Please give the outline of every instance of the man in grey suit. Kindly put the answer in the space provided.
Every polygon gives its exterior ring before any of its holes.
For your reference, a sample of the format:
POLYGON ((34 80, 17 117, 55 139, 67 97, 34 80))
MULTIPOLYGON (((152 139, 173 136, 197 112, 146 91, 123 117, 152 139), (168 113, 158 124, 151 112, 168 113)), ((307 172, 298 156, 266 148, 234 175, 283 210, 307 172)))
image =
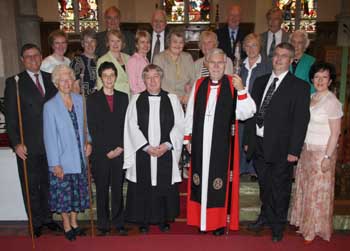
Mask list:
MULTIPOLYGON (((106 29, 105 31, 102 31, 96 34, 97 45, 96 49, 96 53, 97 57, 100 57, 106 53, 107 53, 108 49, 106 45, 106 35, 109 30, 120 30, 120 23, 121 13, 119 9, 115 6, 111 6, 105 11, 104 16, 105 23, 106 29)), ((124 37, 125 41, 125 48, 121 51, 127 54, 132 55, 135 49, 134 34, 128 31, 121 31, 124 37)))
POLYGON ((289 33, 280 28, 283 21, 283 11, 277 7, 272 8, 267 11, 266 16, 268 26, 268 30, 267 31, 262 33, 261 36, 261 40, 262 44, 261 51, 262 56, 265 56, 271 61, 275 47, 279 44, 283 42, 288 42, 289 37, 289 33))

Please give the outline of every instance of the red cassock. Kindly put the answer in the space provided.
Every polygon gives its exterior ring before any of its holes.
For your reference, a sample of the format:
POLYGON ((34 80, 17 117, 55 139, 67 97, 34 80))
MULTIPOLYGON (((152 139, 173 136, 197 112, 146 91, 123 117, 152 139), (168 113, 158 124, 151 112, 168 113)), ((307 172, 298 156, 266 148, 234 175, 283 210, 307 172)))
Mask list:
MULTIPOLYGON (((210 231, 227 226, 228 204, 230 200, 230 215, 229 230, 238 230, 239 226, 239 149, 238 122, 235 117, 237 93, 233 87, 231 76, 224 75, 220 81, 218 86, 212 137, 209 164, 208 184, 206 214, 206 225, 205 230, 210 231), (230 188, 230 168, 233 157, 233 172, 232 185, 230 188), (232 124, 235 124, 235 135, 234 140, 231 140, 231 132, 232 124), (229 194, 231 194, 231 198, 229 200, 229 194), (232 141, 234 142, 232 147, 232 141)), ((192 135, 186 135, 184 140, 191 140, 192 144, 191 161, 188 184, 187 213, 187 219, 188 225, 201 227, 201 208, 202 178, 203 145, 204 121, 206 114, 206 107, 210 91, 211 80, 207 77, 200 79, 196 82, 194 96, 193 118, 192 135)), ((245 98, 238 96, 238 99, 245 98)))

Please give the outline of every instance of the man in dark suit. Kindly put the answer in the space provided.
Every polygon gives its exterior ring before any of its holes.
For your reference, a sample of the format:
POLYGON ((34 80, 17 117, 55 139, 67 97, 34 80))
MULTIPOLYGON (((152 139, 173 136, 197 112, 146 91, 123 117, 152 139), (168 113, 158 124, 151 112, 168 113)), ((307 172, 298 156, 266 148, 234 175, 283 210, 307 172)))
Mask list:
POLYGON ((260 231, 264 225, 269 225, 272 231, 272 240, 275 242, 282 240, 283 236, 284 227, 287 221, 287 215, 292 184, 293 166, 298 159, 300 153, 302 148, 310 116, 309 111, 309 104, 310 100, 309 96, 310 88, 306 82, 297 78, 289 72, 289 67, 293 60, 294 56, 294 47, 287 43, 282 43, 276 46, 272 60, 273 64, 273 70, 272 74, 265 75, 256 79, 254 85, 251 95, 257 106, 257 112, 253 118, 247 121, 244 136, 244 143, 247 154, 247 159, 253 158, 255 167, 259 178, 260 196, 262 204, 261 211, 258 220, 247 227, 251 230, 260 231))
POLYGON ((158 9, 153 12, 151 23, 152 29, 150 32, 151 36, 151 48, 147 55, 148 60, 153 63, 154 56, 160 52, 164 51, 165 49, 165 44, 167 32, 166 29, 167 24, 166 17, 166 13, 162 10, 158 9))
POLYGON ((283 11, 277 7, 272 8, 267 11, 266 16, 268 26, 268 30, 262 33, 261 36, 261 45, 262 43, 261 50, 262 56, 263 56, 271 61, 275 47, 282 42, 288 42, 289 38, 289 33, 280 28, 283 22, 283 11))
POLYGON ((22 47, 21 54, 21 60, 26 70, 6 80, 5 97, 5 111, 7 130, 11 145, 16 154, 23 197, 27 213, 28 211, 26 200, 25 186, 23 164, 23 160, 26 160, 27 166, 29 186, 32 217, 35 237, 40 237, 42 226, 46 226, 52 230, 61 230, 61 227, 52 221, 52 216, 49 211, 48 202, 48 191, 49 187, 48 174, 48 167, 43 140, 43 106, 45 102, 55 95, 57 90, 51 81, 51 74, 40 71, 42 57, 40 49, 35 44, 26 44, 22 47), (16 77, 18 77, 18 82, 21 105, 24 139, 24 144, 21 144, 16 93, 16 77))
MULTIPOLYGON (((106 35, 109 30, 120 30, 120 23, 121 13, 119 9, 115 6, 111 6, 105 11, 104 16, 106 30, 98 33, 96 35, 97 44, 95 54, 96 52, 97 57, 101 57, 102 56, 109 51, 108 50, 106 43, 106 35)), ((121 31, 125 39, 125 48, 121 51, 129 55, 133 54, 135 50, 135 43, 134 34, 128 31, 121 31)))
POLYGON ((218 38, 219 43, 218 48, 221 48, 225 52, 227 56, 231 58, 232 62, 234 62, 234 58, 235 49, 237 42, 240 42, 241 48, 240 47, 241 59, 243 59, 246 57, 244 52, 242 48, 243 40, 246 34, 245 35, 239 26, 241 19, 241 9, 239 5, 234 4, 229 7, 227 15, 227 24, 221 28, 216 31, 218 38))

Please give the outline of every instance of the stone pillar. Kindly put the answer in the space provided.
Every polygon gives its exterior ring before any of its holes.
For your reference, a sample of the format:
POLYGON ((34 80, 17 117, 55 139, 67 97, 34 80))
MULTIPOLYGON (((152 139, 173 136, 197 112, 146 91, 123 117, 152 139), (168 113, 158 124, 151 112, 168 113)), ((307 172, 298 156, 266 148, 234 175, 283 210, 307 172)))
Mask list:
POLYGON ((18 9, 17 18, 17 25, 19 44, 19 49, 23 45, 27 43, 33 43, 41 47, 40 40, 40 18, 37 14, 37 0, 17 0, 18 9))

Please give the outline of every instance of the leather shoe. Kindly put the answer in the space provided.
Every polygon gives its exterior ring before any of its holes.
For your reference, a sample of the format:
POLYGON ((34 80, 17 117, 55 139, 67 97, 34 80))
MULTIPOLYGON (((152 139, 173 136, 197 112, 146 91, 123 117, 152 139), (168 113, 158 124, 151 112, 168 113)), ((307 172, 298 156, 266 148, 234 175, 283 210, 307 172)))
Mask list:
POLYGON ((117 232, 118 235, 123 236, 127 236, 128 235, 128 231, 123 225, 122 227, 118 227, 116 228, 117 232))
POLYGON ((74 233, 73 229, 70 230, 66 232, 67 231, 64 231, 64 235, 67 240, 72 241, 76 240, 76 237, 74 233))
POLYGON ((170 225, 167 223, 163 223, 159 225, 159 228, 161 232, 168 232, 170 229, 170 225))
POLYGON ((263 228, 266 224, 265 218, 264 220, 263 217, 259 216, 256 222, 255 222, 248 224, 248 230, 256 232, 259 232, 263 230, 263 228))
POLYGON ((277 242, 281 241, 283 238, 283 233, 282 232, 280 233, 273 233, 272 236, 272 242, 276 243, 277 242))
POLYGON ((201 231, 203 230, 198 229, 198 233, 201 234, 206 234, 208 232, 204 231, 201 231))
POLYGON ((59 232, 63 230, 63 229, 59 224, 54 221, 50 221, 52 222, 49 222, 42 225, 45 226, 52 231, 54 231, 59 232))
POLYGON ((213 235, 218 236, 220 236, 224 234, 225 232, 225 228, 219 228, 213 231, 213 235))
POLYGON ((145 234, 149 232, 149 226, 147 225, 143 225, 139 227, 139 229, 140 233, 145 234))
POLYGON ((34 227, 33 229, 33 233, 35 238, 39 238, 42 234, 42 228, 40 227, 34 227))
POLYGON ((79 227, 73 228, 75 227, 71 227, 73 232, 74 232, 75 236, 86 236, 86 233, 84 229, 82 229, 79 227))

